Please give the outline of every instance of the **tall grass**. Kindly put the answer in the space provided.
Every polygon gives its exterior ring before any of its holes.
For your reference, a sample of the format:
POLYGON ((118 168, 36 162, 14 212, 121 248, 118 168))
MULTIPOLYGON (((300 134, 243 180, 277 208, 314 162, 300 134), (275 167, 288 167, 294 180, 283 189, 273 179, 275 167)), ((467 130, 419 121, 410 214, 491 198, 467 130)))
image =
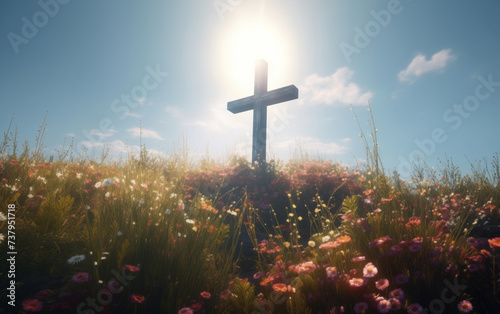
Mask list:
MULTIPOLYGON (((472 174, 463 176, 450 158, 435 170, 424 164, 415 165, 412 181, 404 182, 395 171, 390 177, 383 168, 373 115, 370 108, 370 133, 360 132, 368 161, 354 169, 330 161, 312 160, 301 150, 301 159, 269 162, 264 168, 232 155, 225 161, 215 161, 208 154, 198 162, 192 159, 186 143, 173 155, 166 157, 152 156, 141 142, 139 156, 129 153, 127 160, 111 161, 107 149, 96 159, 89 154, 74 155, 73 143, 57 152, 57 160, 47 161, 43 155, 46 119, 41 123, 32 151, 27 143, 20 155, 17 148, 17 131, 11 131, 12 119, 0 148, 0 202, 3 214, 7 215, 7 204, 16 204, 16 294, 20 309, 40 308, 42 312, 70 312, 77 308, 96 312, 173 313, 205 312, 210 313, 250 313, 255 312, 292 313, 383 312, 388 306, 395 312, 430 307, 443 297, 443 289, 456 282, 461 288, 451 301, 443 304, 445 313, 454 313, 471 301, 476 313, 496 313, 500 309, 498 290, 499 267, 498 228, 500 221, 500 167, 497 153, 489 167, 486 162, 472 167, 472 174)), ((6 298, 8 282, 4 275, 0 297, 6 298)), ((0 221, 1 232, 5 233, 7 221, 0 221)), ((0 262, 1 270, 9 267, 5 259, 0 262)), ((2 241, 0 249, 7 251, 7 241, 2 241)))

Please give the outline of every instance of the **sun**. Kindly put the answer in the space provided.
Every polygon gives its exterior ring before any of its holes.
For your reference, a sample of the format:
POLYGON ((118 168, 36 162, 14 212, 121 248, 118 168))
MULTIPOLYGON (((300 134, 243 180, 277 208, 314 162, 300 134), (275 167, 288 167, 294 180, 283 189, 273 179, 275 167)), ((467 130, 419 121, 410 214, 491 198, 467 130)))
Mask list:
POLYGON ((253 83, 255 67, 255 61, 262 58, 268 62, 270 71, 273 75, 274 80, 278 80, 286 75, 286 65, 288 61, 288 46, 284 35, 279 32, 278 27, 260 22, 259 23, 240 25, 229 32, 223 48, 223 58, 225 66, 225 74, 232 84, 236 85, 253 83))

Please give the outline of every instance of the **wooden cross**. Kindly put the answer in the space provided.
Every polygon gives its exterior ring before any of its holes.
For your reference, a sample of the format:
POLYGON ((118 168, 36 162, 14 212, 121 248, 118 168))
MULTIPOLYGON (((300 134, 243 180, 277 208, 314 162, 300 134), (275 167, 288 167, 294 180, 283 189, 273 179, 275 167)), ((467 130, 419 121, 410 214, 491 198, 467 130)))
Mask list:
POLYGON ((284 102, 298 98, 298 90, 296 86, 292 85, 270 91, 267 91, 268 65, 265 60, 261 59, 256 61, 254 91, 254 95, 237 100, 228 102, 227 109, 234 114, 254 109, 253 110, 253 134, 252 157, 252 163, 257 162, 261 164, 265 163, 266 157, 267 118, 267 106, 284 102))

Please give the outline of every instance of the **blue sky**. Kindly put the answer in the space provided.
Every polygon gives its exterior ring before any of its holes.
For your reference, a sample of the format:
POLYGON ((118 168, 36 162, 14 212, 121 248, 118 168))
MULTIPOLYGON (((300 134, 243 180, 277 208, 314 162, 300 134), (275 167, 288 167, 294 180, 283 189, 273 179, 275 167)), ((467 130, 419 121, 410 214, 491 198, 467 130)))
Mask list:
POLYGON ((406 163, 423 158, 429 166, 438 166, 438 159, 450 158, 466 172, 469 168, 468 161, 491 159, 500 149, 497 130, 500 113, 500 4, 495 1, 311 1, 271 0, 99 1, 40 0, 36 1, 1 1, 0 6, 0 85, 1 131, 5 132, 13 113, 19 130, 18 141, 34 145, 38 127, 47 111, 46 154, 50 155, 73 137, 77 151, 87 148, 99 151, 107 142, 114 156, 127 150, 138 152, 140 127, 142 121, 142 143, 155 154, 172 154, 185 137, 193 158, 204 156, 223 157, 235 152, 251 158, 252 112, 233 114, 228 111, 226 102, 253 95, 254 58, 263 57, 269 62, 268 89, 294 84, 299 88, 299 99, 268 107, 268 158, 290 159, 300 149, 310 155, 353 165, 366 158, 358 126, 349 107, 353 106, 362 127, 368 132, 369 100, 377 128, 381 156, 386 170, 408 174, 406 163))

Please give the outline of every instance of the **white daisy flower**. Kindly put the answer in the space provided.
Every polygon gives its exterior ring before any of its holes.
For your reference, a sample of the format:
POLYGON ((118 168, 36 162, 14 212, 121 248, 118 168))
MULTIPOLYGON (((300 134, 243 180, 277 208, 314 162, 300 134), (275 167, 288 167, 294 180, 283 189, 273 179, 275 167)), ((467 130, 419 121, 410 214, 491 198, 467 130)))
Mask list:
POLYGON ((95 185, 95 188, 100 188, 102 184, 101 182, 97 182, 95 185))
POLYGON ((85 260, 85 255, 76 255, 72 257, 67 260, 68 263, 71 264, 75 264, 80 262, 84 260, 85 260))

